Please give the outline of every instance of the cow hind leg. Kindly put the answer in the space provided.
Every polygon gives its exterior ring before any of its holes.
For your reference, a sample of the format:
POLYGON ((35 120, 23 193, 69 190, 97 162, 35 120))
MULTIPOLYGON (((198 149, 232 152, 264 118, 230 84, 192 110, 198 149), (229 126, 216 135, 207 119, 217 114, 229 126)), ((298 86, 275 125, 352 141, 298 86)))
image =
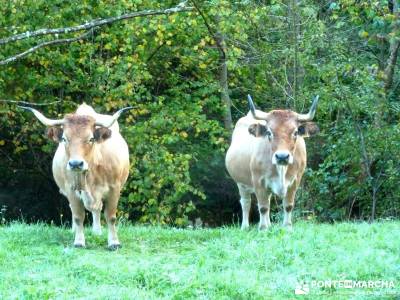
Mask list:
POLYGON ((249 228, 249 216, 251 205, 251 192, 249 188, 240 184, 238 184, 239 193, 241 198, 240 197, 240 202, 242 210, 242 220, 241 229, 243 230, 249 228))
POLYGON ((101 221, 101 210, 96 210, 98 211, 92 211, 93 222, 92 229, 93 233, 97 235, 101 235, 102 234, 101 221))
MULTIPOLYGON (((71 229, 72 233, 75 233, 76 228, 74 220, 74 218, 72 215, 71 225, 72 223, 71 229)), ((71 211, 72 211, 72 210, 70 207, 71 211)))
POLYGON ((118 191, 114 190, 114 191, 110 192, 110 196, 105 206, 105 210, 104 212, 108 227, 108 246, 110 250, 115 250, 121 247, 121 245, 118 238, 116 228, 116 215, 118 202, 120 193, 118 189, 118 191))
POLYGON ((75 234, 74 245, 76 247, 85 247, 84 227, 83 227, 85 216, 85 210, 82 202, 78 198, 73 195, 69 197, 68 197, 72 214, 73 221, 72 226, 73 229, 75 234))

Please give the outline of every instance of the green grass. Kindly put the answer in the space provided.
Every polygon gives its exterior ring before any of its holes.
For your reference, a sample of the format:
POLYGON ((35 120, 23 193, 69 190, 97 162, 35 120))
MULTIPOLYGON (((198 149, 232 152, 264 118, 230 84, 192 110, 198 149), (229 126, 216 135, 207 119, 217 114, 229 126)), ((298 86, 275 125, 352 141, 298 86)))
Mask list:
POLYGON ((259 232, 254 228, 248 231, 242 231, 238 228, 200 229, 196 230, 153 227, 119 226, 119 235, 124 248, 112 253, 106 249, 106 233, 96 237, 86 230, 87 249, 76 249, 72 247, 73 236, 69 229, 40 224, 32 225, 17 223, 0 227, 0 299, 216 299, 325 299, 382 299, 400 299, 400 222, 381 222, 373 224, 359 223, 321 224, 296 222, 292 234, 275 225, 268 232, 259 232), (328 279, 377 280, 394 280, 395 289, 324 289, 312 288, 309 296, 294 296, 296 282, 328 279))

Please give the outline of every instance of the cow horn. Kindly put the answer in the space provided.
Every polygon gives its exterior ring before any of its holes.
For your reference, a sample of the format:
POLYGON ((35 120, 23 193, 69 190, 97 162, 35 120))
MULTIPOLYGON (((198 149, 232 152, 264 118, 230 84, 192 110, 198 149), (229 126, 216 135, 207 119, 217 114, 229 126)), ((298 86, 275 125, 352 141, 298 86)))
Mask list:
POLYGON ((115 123, 122 113, 135 107, 126 107, 119 110, 115 113, 112 115, 111 119, 106 120, 102 121, 100 121, 96 120, 95 124, 96 126, 100 126, 108 128, 112 126, 115 123))
POLYGON ((49 119, 46 117, 40 112, 30 107, 18 106, 19 108, 30 111, 34 114, 41 123, 47 126, 51 126, 62 125, 64 124, 64 119, 57 120, 49 119))
POLYGON ((319 95, 318 95, 314 97, 313 102, 311 106, 310 111, 306 114, 298 114, 298 118, 297 116, 298 121, 311 121, 314 117, 316 110, 319 99, 319 95))
POLYGON ((253 102, 252 98, 248 93, 248 101, 250 110, 254 119, 261 120, 266 120, 268 116, 268 113, 263 112, 259 111, 256 111, 255 106, 253 102))

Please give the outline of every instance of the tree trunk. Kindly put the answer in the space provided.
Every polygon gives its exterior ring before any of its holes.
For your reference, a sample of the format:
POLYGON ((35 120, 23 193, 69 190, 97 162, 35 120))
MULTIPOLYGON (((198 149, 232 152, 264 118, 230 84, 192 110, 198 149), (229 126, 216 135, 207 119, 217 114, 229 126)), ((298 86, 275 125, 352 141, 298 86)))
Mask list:
POLYGON ((391 88, 393 84, 393 80, 394 70, 396 65, 400 44, 400 40, 399 38, 395 38, 394 40, 390 42, 390 46, 389 53, 390 53, 385 70, 385 82, 384 86, 386 97, 388 93, 391 88))
POLYGON ((293 38, 294 48, 293 69, 293 98, 294 100, 293 107, 297 112, 297 106, 296 108, 297 102, 298 80, 298 41, 300 30, 299 26, 300 26, 298 18, 297 0, 293 0, 292 6, 293 18, 293 38))
POLYGON ((220 67, 219 69, 220 73, 219 79, 220 83, 221 96, 221 100, 224 107, 224 126, 227 131, 232 131, 232 120, 231 109, 232 103, 229 94, 228 80, 228 76, 226 58, 226 47, 224 38, 222 34, 218 32, 215 36, 217 43, 223 48, 220 51, 220 57, 219 61, 220 67))
POLYGON ((394 73, 397 61, 398 54, 400 46, 400 38, 397 37, 397 34, 400 29, 399 23, 400 19, 399 6, 399 0, 388 1, 392 6, 393 13, 395 17, 392 33, 396 36, 390 40, 389 45, 389 56, 384 67, 384 94, 380 97, 382 98, 378 104, 376 117, 375 118, 375 126, 382 126, 383 114, 388 102, 390 91, 393 85, 394 73))
MULTIPOLYGON (((288 92, 293 103, 289 105, 292 109, 297 110, 297 106, 298 82, 299 65, 298 60, 300 26, 298 10, 298 5, 297 0, 290 0, 288 7, 288 40, 292 49, 293 53, 293 59, 291 63, 289 63, 289 70, 287 78, 288 88, 288 92)), ((287 103, 291 100, 288 98, 287 103)))
MULTIPOLYGON (((225 39, 222 33, 217 30, 213 29, 208 22, 206 17, 198 5, 195 0, 191 0, 195 8, 198 12, 202 18, 207 29, 209 33, 213 38, 216 43, 220 54, 219 61, 219 77, 221 97, 222 104, 224 107, 224 126, 227 131, 232 132, 232 122, 231 109, 232 103, 229 95, 228 80, 228 76, 226 60, 226 46, 225 39)), ((216 16, 214 22, 217 28, 219 23, 219 16, 216 16)))
POLYGON ((377 200, 376 193, 377 195, 377 190, 375 186, 373 186, 372 195, 372 200, 371 217, 371 222, 374 222, 375 218, 376 210, 376 204, 377 200))
POLYGON ((392 87, 393 83, 393 77, 398 55, 398 51, 400 46, 400 39, 396 36, 400 28, 398 22, 400 21, 399 4, 399 0, 393 0, 391 4, 392 4, 392 11, 395 17, 394 24, 394 28, 393 32, 395 33, 396 37, 390 40, 389 56, 385 70, 385 93, 388 94, 388 90, 392 87))
POLYGON ((361 166, 366 176, 365 184, 370 186, 371 190, 371 195, 372 199, 371 206, 371 217, 370 219, 372 223, 375 219, 377 199, 377 194, 379 189, 379 185, 378 180, 379 176, 374 179, 371 168, 372 166, 372 162, 369 155, 367 150, 367 146, 363 132, 361 127, 354 115, 348 101, 346 99, 346 104, 352 120, 354 128, 358 135, 359 139, 359 143, 362 160, 361 162, 361 166))

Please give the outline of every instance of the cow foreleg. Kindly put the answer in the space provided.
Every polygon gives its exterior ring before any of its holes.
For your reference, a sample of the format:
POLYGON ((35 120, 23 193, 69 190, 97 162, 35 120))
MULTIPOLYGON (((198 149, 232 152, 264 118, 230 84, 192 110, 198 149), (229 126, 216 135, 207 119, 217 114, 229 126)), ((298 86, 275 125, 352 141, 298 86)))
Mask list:
POLYGON ((70 203, 71 212, 72 212, 73 223, 72 227, 75 233, 75 237, 74 244, 75 247, 85 247, 84 227, 83 227, 85 216, 85 211, 82 201, 74 195, 69 195, 68 199, 70 203))
POLYGON ((292 213, 294 206, 294 201, 297 188, 297 187, 296 183, 293 183, 289 188, 287 193, 283 200, 283 207, 284 213, 283 226, 288 227, 290 230, 292 226, 292 213))
POLYGON ((104 212, 108 227, 108 246, 110 250, 115 250, 121 247, 121 245, 118 238, 115 223, 116 225, 116 215, 118 202, 120 194, 119 188, 118 190, 114 190, 110 191, 110 195, 108 200, 105 205, 105 210, 104 212))
POLYGON ((264 189, 266 188, 261 188, 257 189, 256 187, 256 195, 258 203, 259 215, 260 215, 259 230, 266 230, 271 225, 270 220, 270 201, 271 193, 270 193, 264 189))
POLYGON ((238 184, 239 191, 240 195, 240 201, 242 209, 242 222, 241 229, 247 229, 249 226, 249 216, 251 205, 251 193, 248 188, 240 184, 238 184))

